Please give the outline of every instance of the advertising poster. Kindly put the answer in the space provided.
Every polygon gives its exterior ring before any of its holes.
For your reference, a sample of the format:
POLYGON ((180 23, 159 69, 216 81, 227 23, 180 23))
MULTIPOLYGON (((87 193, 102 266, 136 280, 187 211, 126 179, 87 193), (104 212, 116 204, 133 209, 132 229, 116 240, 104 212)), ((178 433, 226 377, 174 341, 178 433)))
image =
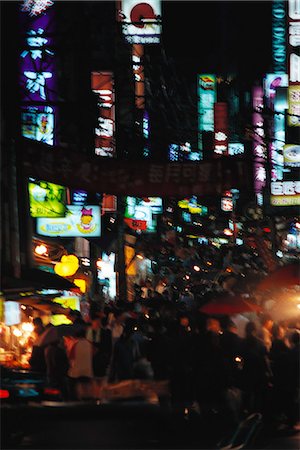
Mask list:
POLYGON ((37 218, 36 231, 39 235, 53 237, 86 237, 84 238, 93 237, 100 237, 101 233, 101 224, 100 207, 93 205, 84 206, 76 205, 68 205, 66 208, 66 216, 60 219, 56 218, 51 219, 43 218, 37 218))

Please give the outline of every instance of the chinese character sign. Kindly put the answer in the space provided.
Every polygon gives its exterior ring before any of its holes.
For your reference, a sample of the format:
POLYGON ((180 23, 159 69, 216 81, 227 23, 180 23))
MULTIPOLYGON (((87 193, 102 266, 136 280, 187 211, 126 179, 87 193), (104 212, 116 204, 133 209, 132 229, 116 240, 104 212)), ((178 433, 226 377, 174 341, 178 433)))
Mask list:
POLYGON ((262 193, 264 187, 266 182, 266 171, 265 167, 266 155, 266 149, 264 139, 264 133, 262 112, 263 104, 263 90, 261 86, 257 86, 253 88, 252 95, 253 109, 254 111, 252 116, 253 130, 253 145, 254 167, 254 190, 257 195, 262 193))
POLYGON ((122 0, 117 3, 117 20, 122 22, 122 28, 126 41, 131 44, 154 44, 160 42, 161 26, 161 0, 148 0, 145 2, 141 2, 138 0, 122 0))
POLYGON ((288 0, 288 44, 287 48, 288 52, 288 70, 289 78, 288 99, 289 107, 288 126, 295 126, 300 127, 300 0, 288 0))
POLYGON ((215 154, 220 155, 228 155, 228 114, 227 104, 223 102, 219 102, 214 104, 214 150, 215 154))
POLYGON ((23 4, 20 13, 20 22, 22 33, 22 49, 20 55, 20 74, 19 79, 20 83, 22 107, 22 136, 27 138, 45 143, 52 146, 55 142, 56 109, 55 102, 57 102, 57 86, 56 69, 54 47, 54 30, 53 26, 54 22, 54 8, 47 9, 50 5, 46 6, 45 2, 28 1, 23 4))
POLYGON ((98 114, 98 125, 95 130, 95 154, 99 156, 114 157, 115 155, 115 110, 114 89, 113 76, 111 72, 92 72, 91 80, 92 90, 95 94, 97 98, 98 114))

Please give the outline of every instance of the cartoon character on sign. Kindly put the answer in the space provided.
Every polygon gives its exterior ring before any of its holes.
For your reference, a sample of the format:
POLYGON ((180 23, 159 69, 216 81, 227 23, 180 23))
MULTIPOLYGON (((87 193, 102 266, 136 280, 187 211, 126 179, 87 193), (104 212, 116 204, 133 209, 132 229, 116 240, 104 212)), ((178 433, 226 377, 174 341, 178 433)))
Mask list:
POLYGON ((90 233, 94 231, 97 225, 93 223, 93 219, 92 208, 88 209, 87 210, 84 206, 81 211, 81 213, 80 224, 77 224, 77 227, 80 232, 85 233, 90 233))

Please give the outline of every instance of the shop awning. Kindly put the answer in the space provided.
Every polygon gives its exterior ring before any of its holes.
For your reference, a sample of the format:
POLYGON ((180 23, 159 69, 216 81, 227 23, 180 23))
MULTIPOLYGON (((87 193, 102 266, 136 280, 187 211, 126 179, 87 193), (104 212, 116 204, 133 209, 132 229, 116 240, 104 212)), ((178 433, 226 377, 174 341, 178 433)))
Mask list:
POLYGON ((8 297, 10 295, 19 294, 29 292, 35 293, 38 291, 45 289, 68 290, 74 290, 78 291, 77 286, 68 280, 55 274, 47 272, 34 268, 30 268, 28 269, 23 269, 20 278, 13 277, 5 274, 3 276, 1 279, 0 289, 4 296, 4 297, 8 297))

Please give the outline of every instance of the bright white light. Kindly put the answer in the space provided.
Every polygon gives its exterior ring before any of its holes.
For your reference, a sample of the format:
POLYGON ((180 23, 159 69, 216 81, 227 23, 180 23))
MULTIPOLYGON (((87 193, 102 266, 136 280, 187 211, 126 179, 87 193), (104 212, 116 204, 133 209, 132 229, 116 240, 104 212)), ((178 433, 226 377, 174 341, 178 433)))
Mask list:
POLYGON ((22 336, 22 332, 17 328, 16 327, 13 331, 14 336, 18 337, 22 336))
POLYGON ((197 272, 199 272, 201 270, 199 266, 195 265, 194 264, 193 269, 197 272))
POLYGON ((44 244, 41 244, 36 246, 34 251, 35 251, 36 254, 41 255, 47 255, 48 249, 44 244))
POLYGON ((22 323, 21 327, 24 332, 28 332, 31 333, 34 329, 34 327, 32 323, 26 322, 24 323, 22 323))
POLYGON ((276 255, 280 258, 284 257, 283 256, 283 252, 279 250, 276 252, 276 255))

